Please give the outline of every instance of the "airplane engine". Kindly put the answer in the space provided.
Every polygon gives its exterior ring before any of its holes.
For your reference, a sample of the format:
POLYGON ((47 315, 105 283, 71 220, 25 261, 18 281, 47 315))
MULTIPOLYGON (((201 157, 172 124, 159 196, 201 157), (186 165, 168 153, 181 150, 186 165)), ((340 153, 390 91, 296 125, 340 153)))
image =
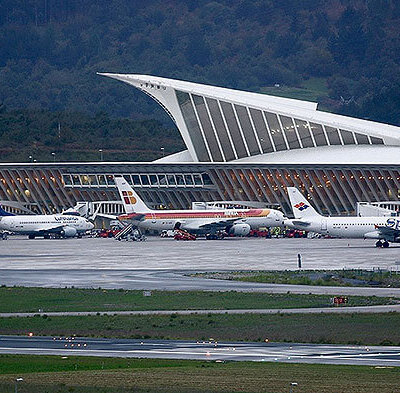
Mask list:
POLYGON ((382 237, 380 233, 377 231, 371 231, 373 232, 369 232, 365 234, 364 233, 364 238, 367 239, 380 239, 382 237))
POLYGON ((237 223, 239 224, 235 224, 229 228, 228 233, 237 236, 247 236, 250 232, 251 228, 249 224, 243 223, 237 223))
POLYGON ((61 232, 61 235, 64 237, 75 237, 77 233, 77 231, 74 227, 66 226, 66 228, 65 226, 61 232))

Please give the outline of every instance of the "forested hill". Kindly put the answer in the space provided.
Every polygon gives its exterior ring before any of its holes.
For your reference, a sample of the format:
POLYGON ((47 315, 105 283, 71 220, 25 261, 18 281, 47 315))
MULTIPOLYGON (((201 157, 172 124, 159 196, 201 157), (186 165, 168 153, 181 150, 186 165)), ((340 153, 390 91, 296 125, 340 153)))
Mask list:
POLYGON ((158 120, 147 120, 113 119, 103 112, 92 116, 77 112, 55 112, 35 110, 20 110, 6 111, 4 107, 0 107, 0 161, 11 162, 27 162, 35 160, 39 162, 64 161, 98 161, 102 158, 106 161, 151 161, 171 153, 183 150, 185 147, 178 130, 164 127, 158 120))
POLYGON ((8 108, 35 108, 61 111, 106 112, 112 117, 152 118, 168 119, 152 101, 133 89, 119 82, 97 76, 96 71, 131 73, 144 73, 255 91, 270 91, 264 88, 278 83, 292 95, 306 87, 310 77, 324 89, 315 91, 314 98, 320 99, 326 109, 400 125, 400 2, 395 0, 222 0, 208 1, 186 0, 23 0, 1 0, 0 6, 0 101, 8 108))

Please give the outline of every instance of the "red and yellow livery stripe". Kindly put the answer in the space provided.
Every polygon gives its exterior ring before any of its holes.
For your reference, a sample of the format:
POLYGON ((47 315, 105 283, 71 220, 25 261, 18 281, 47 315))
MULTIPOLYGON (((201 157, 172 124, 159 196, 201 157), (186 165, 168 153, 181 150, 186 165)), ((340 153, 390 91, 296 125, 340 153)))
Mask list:
POLYGON ((142 214, 138 213, 124 214, 119 216, 119 219, 124 220, 133 220, 137 217, 140 217, 140 220, 185 219, 208 219, 212 218, 219 219, 227 219, 257 217, 267 217, 270 213, 270 209, 258 209, 240 210, 236 210, 232 209, 231 211, 227 210, 222 211, 197 211, 167 212, 169 211, 164 212, 154 211, 154 212, 142 214))

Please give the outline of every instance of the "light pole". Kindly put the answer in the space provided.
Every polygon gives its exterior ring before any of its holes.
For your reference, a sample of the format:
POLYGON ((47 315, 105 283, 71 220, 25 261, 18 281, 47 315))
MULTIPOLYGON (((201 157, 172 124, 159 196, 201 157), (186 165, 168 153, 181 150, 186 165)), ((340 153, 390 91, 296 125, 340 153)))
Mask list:
POLYGON ((53 161, 55 164, 56 158, 56 154, 57 153, 53 152, 51 154, 53 157, 53 161))
POLYGON ((15 393, 18 393, 18 382, 23 382, 23 378, 17 378, 15 381, 15 393))
POLYGON ((103 162, 103 149, 99 149, 100 157, 100 161, 103 162))
POLYGON ((293 388, 296 386, 298 386, 298 383, 296 382, 291 382, 290 384, 290 388, 289 392, 292 393, 293 393, 293 388))
POLYGON ((30 162, 33 162, 33 156, 31 155, 29 155, 29 158, 30 162))
POLYGON ((164 147, 161 147, 162 155, 163 158, 165 155, 165 151, 164 147))

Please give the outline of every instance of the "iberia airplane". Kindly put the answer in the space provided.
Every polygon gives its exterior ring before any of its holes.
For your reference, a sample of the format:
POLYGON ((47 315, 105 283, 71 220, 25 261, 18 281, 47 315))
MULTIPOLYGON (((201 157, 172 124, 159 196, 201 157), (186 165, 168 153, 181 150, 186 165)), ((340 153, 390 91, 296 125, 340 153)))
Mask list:
POLYGON ((287 188, 295 219, 286 220, 285 224, 293 228, 305 230, 341 238, 350 238, 377 239, 376 247, 389 247, 389 242, 400 243, 400 219, 395 217, 327 217, 319 215, 297 188, 291 187, 287 188))
POLYGON ((115 183, 119 191, 122 200, 124 204, 126 213, 118 217, 120 221, 133 223, 143 230, 155 230, 160 231, 167 230, 182 229, 192 233, 206 235, 206 239, 213 239, 217 238, 217 234, 224 232, 238 236, 244 236, 248 235, 251 229, 256 229, 262 227, 269 227, 282 226, 285 218, 281 211, 270 209, 236 209, 214 210, 174 210, 162 211, 149 209, 146 205, 123 177, 115 177, 115 183))

